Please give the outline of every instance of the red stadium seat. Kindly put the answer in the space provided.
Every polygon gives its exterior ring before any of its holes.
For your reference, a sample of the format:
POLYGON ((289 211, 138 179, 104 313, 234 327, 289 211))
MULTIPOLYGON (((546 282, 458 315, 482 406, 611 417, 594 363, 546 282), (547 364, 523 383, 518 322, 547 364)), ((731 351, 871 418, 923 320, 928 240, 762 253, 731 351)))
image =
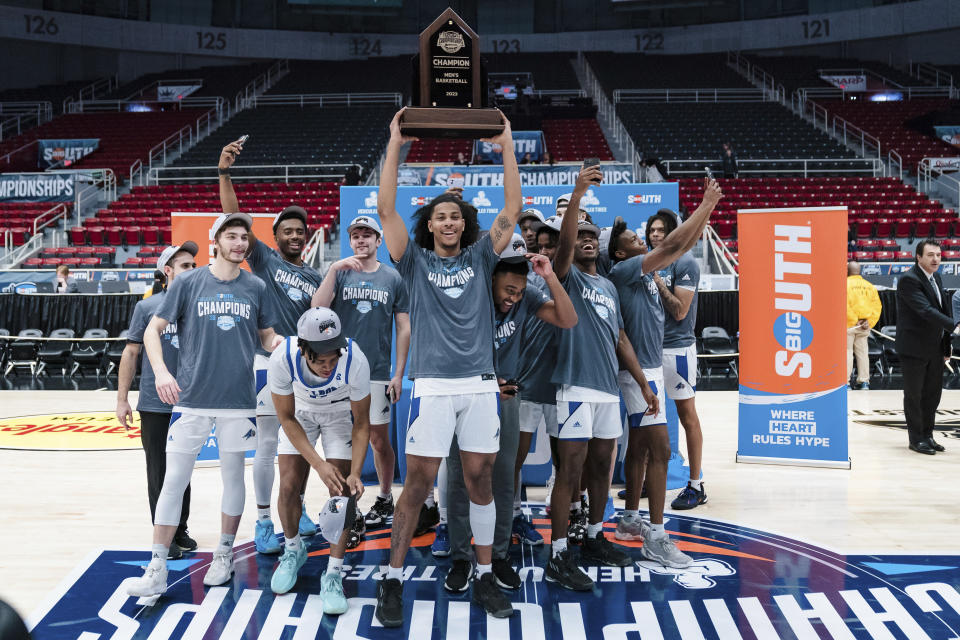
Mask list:
POLYGON ((107 239, 107 244, 114 246, 120 246, 123 242, 123 228, 118 226, 114 226, 106 229, 107 239))
POLYGON ((80 226, 79 227, 75 226, 76 227, 71 227, 70 232, 71 242, 75 245, 82 245, 87 243, 86 233, 84 227, 80 226))
POLYGON ((894 254, 897 261, 914 261, 915 257, 914 252, 910 251, 898 251, 894 254))

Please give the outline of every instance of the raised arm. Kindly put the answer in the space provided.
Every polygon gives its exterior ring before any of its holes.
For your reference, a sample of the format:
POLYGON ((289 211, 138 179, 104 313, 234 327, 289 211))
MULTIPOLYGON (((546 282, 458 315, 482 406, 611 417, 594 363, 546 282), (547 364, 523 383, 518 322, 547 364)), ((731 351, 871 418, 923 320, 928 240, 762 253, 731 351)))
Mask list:
POLYGON ((704 178, 704 195, 701 203, 689 218, 676 229, 668 235, 660 245, 647 253, 642 265, 643 273, 648 273, 659 270, 667 266, 696 245, 709 219, 710 215, 723 194, 715 179, 704 178))
POLYGON ((598 167, 586 167, 581 169, 569 202, 563 216, 556 254, 554 259, 553 270, 561 281, 565 277, 573 261, 574 249, 577 240, 579 217, 579 207, 581 198, 589 187, 599 183, 602 178, 602 173, 598 167))
POLYGON ((495 253, 499 254, 506 248, 510 241, 522 209, 522 199, 520 177, 514 149, 511 126, 509 120, 501 114, 504 124, 504 130, 498 135, 492 138, 483 139, 483 141, 500 145, 503 161, 504 207, 495 219, 490 231, 495 253))
POLYGON ((223 148, 221 154, 218 165, 219 181, 219 194, 223 213, 234 213, 240 211, 238 200, 228 171, 233 165, 237 157, 242 152, 242 146, 238 140, 230 143, 223 148))
POLYGON ((377 209, 389 254, 394 261, 399 261, 406 251, 409 235, 407 228, 396 209, 397 176, 401 146, 415 138, 403 136, 400 131, 399 121, 405 109, 401 109, 394 117, 390 124, 390 138, 388 143, 381 175, 377 201, 377 209))
POLYGON ((335 262, 331 265, 320 285, 313 296, 311 302, 311 307, 330 307, 336 295, 336 284, 337 274, 341 271, 347 270, 362 271, 362 264, 354 255, 335 262))

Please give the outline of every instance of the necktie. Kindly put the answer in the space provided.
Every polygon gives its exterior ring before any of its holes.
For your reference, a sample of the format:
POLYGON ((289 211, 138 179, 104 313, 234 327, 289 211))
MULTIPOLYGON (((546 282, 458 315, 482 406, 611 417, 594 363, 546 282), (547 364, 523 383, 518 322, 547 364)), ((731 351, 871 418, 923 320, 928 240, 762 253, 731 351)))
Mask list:
POLYGON ((933 276, 929 276, 929 281, 935 292, 938 302, 938 304, 942 304, 942 300, 940 292, 936 282, 933 276))

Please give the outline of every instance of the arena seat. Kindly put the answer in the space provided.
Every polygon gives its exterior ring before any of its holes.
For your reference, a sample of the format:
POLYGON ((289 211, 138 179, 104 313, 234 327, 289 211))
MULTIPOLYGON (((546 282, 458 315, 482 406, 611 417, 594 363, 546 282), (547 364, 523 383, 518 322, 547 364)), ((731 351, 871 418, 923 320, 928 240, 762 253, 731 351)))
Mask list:
MULTIPOLYGON (((198 79, 202 81, 201 87, 190 95, 194 97, 222 96, 229 101, 248 84, 272 65, 274 61, 265 61, 248 64, 232 65, 213 65, 196 68, 175 70, 146 74, 120 86, 101 99, 124 99, 139 92, 145 88, 160 81, 189 80, 198 79)), ((142 99, 156 100, 156 91, 154 87, 142 95, 142 99)))
POLYGON ((749 82, 728 66, 725 54, 657 55, 648 55, 641 53, 618 53, 593 51, 585 54, 590 65, 609 97, 615 89, 715 88, 754 88, 749 82))
MULTIPOLYGON (((889 79, 902 86, 914 86, 923 84, 921 81, 901 71, 880 62, 847 58, 807 56, 771 56, 750 55, 746 57, 754 64, 773 76, 778 84, 783 84, 789 93, 800 87, 828 87, 833 86, 821 79, 818 70, 823 69, 845 70, 864 69, 889 79)), ((868 90, 878 90, 886 88, 883 82, 876 77, 868 75, 868 90)))

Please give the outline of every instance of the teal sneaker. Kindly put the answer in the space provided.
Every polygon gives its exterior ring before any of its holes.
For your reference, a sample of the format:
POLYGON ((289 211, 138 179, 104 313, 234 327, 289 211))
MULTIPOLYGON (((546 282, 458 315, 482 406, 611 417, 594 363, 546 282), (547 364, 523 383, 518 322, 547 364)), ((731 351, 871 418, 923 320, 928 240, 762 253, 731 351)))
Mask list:
POLYGON ((282 550, 275 534, 274 525, 271 519, 256 520, 254 541, 257 552, 263 554, 279 554, 282 550))
POLYGON ((303 506, 299 524, 299 535, 303 537, 307 537, 315 535, 317 532, 316 524, 308 517, 305 506, 303 506))
POLYGON ((303 567, 308 557, 305 545, 301 544, 298 550, 285 550, 271 579, 271 589, 276 594, 283 594, 292 589, 297 580, 299 569, 303 567))
POLYGON ((348 604, 343 591, 342 578, 339 572, 334 573, 329 571, 324 573, 321 580, 321 593, 323 609, 324 613, 330 615, 339 615, 347 612, 348 604))

